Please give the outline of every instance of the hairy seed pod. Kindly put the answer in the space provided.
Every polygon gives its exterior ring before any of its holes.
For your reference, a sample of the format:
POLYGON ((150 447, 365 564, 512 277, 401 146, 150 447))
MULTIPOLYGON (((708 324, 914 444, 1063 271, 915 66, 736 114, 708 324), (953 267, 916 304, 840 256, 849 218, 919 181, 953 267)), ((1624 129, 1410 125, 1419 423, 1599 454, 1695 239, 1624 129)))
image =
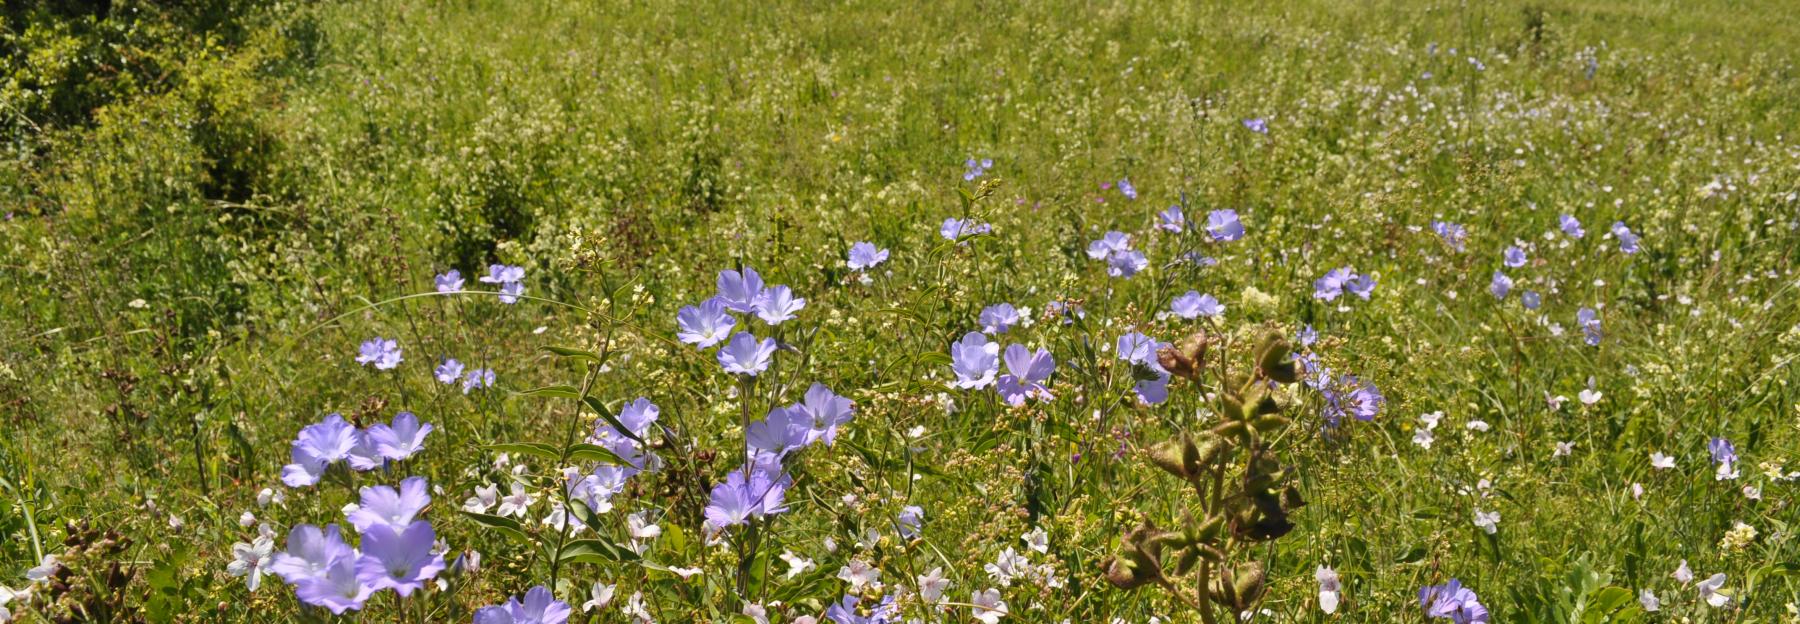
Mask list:
POLYGON ((1252 422, 1252 426, 1258 431, 1264 433, 1272 432, 1286 427, 1292 423, 1291 419, 1278 415, 1266 415, 1258 418, 1252 422))
POLYGON ((1227 394, 1221 398, 1220 403, 1223 419, 1227 421, 1242 421, 1245 416, 1244 404, 1242 398, 1231 394, 1227 394))
POLYGON ((1233 570, 1229 568, 1220 568, 1219 576, 1214 579, 1209 592, 1214 603, 1226 607, 1235 609, 1237 602, 1233 570))
POLYGON ((1223 516, 1215 515, 1197 524, 1189 521, 1189 531, 1192 542, 1201 543, 1211 542, 1219 533, 1224 523, 1223 516))
POLYGON ((1158 361, 1170 374, 1191 380, 1197 380, 1204 368, 1204 357, 1210 339, 1204 332, 1196 332, 1176 343, 1158 350, 1158 361))
POLYGON ((1182 551, 1178 556, 1175 562, 1175 573, 1178 575, 1184 575, 1188 574, 1200 559, 1200 549, 1197 547, 1190 547, 1182 551))
POLYGON ((1228 440, 1232 440, 1243 445, 1249 445, 1252 441, 1250 435, 1251 431, 1243 421, 1227 421, 1215 427, 1212 431, 1215 435, 1228 440))
POLYGON ((1233 575, 1233 592, 1237 601, 1233 606, 1240 612, 1247 611, 1262 595, 1266 587, 1266 576, 1261 562, 1251 561, 1240 565, 1235 568, 1233 575))
POLYGON ((1146 569, 1128 558, 1116 556, 1110 556, 1102 562, 1104 569, 1104 576, 1109 583, 1121 589, 1129 590, 1138 588, 1155 580, 1146 569))

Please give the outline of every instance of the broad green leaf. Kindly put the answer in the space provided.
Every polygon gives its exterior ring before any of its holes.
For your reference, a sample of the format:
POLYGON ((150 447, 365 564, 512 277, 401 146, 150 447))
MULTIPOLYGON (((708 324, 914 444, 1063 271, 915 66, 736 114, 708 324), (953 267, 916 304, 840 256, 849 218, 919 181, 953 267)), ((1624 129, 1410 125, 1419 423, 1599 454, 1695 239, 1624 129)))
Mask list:
POLYGON ((559 561, 579 563, 605 563, 637 561, 639 558, 636 553, 602 538, 586 538, 565 543, 559 556, 559 561))
POLYGON ((570 347, 552 346, 545 346, 540 349, 561 357, 566 357, 580 359, 598 363, 603 361, 601 356, 590 351, 570 347))
POLYGON ((497 531, 521 542, 529 543, 532 541, 520 523, 513 519, 505 517, 461 511, 463 515, 483 526, 497 531))
POLYGON ((579 443, 570 447, 568 458, 570 462, 581 461, 592 461, 616 466, 629 465, 629 463, 610 450, 600 446, 584 443, 579 443))
POLYGON ((484 448, 492 451, 532 456, 556 462, 561 460, 561 453, 556 447, 542 443, 502 443, 490 445, 484 448))
POLYGON ((589 396, 584 399, 585 404, 591 409, 595 411, 598 416, 609 424, 620 433, 638 443, 647 446, 644 440, 625 426, 604 403, 595 397, 589 396))
POLYGON ((580 393, 579 389, 568 385, 551 385, 518 392, 519 395, 526 396, 549 398, 560 398, 575 399, 580 397, 580 393))

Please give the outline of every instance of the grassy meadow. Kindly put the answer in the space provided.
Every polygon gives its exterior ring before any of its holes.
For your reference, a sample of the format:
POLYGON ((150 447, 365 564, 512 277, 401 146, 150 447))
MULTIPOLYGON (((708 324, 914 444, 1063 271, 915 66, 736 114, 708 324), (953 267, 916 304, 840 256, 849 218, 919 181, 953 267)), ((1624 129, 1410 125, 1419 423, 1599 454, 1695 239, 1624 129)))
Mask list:
POLYGON ((0 57, 0 622, 732 622, 773 623, 1800 622, 1800 140, 1800 12, 1782 2, 1168 2, 752 3, 348 0, 7 5, 0 57))

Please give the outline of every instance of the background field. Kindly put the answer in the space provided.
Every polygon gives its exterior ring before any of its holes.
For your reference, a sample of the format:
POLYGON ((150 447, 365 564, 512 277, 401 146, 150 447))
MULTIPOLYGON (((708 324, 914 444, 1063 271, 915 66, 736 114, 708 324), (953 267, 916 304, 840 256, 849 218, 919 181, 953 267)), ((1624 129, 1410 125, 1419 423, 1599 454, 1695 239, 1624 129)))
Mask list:
MULTIPOLYGON (((444 489, 428 515, 455 549, 480 549, 486 566, 417 617, 450 622, 548 579, 542 562, 454 513, 474 485, 494 479, 492 442, 557 442, 570 407, 515 392, 579 380, 581 371, 538 350, 550 344, 617 350, 593 394, 613 402, 646 395, 662 407, 671 468, 638 479, 612 515, 652 509, 667 533, 652 552, 664 563, 705 569, 689 580, 627 564, 580 564, 561 597, 579 605, 595 579, 647 595, 662 621, 725 621, 737 612, 734 552, 702 543, 697 512, 741 441, 736 390, 708 353, 673 343, 676 309, 710 297, 718 270, 748 264, 809 301, 796 326, 812 329, 804 373, 858 402, 841 443, 809 451, 775 540, 825 571, 782 585, 779 622, 842 597, 835 572, 853 557, 876 560, 894 585, 942 565, 956 600, 994 584, 981 568, 1037 526, 1067 587, 1007 587, 1008 622, 1196 621, 1158 591, 1106 587, 1098 563, 1139 518, 1179 516, 1175 482, 1139 461, 1141 447, 1214 418, 1191 390, 1158 407, 1111 406, 1076 389, 1112 374, 1071 365, 1085 345, 1109 345, 1130 327, 1169 341, 1188 330, 1156 313, 1189 288, 1220 298, 1227 323, 1317 328, 1323 358, 1378 385, 1388 401, 1377 419, 1289 444, 1308 504, 1275 548, 1262 621, 1418 621, 1417 588, 1456 577, 1479 592, 1499 623, 1575 620, 1605 585, 1662 597, 1653 621, 1770 622, 1800 619, 1794 471, 1800 469, 1800 281, 1793 256, 1800 247, 1800 12, 1786 2, 1298 2, 1266 7, 1187 3, 594 3, 518 2, 115 3, 103 18, 83 7, 7 5, 0 150, 0 586, 19 588, 41 556, 90 542, 70 522, 118 532, 128 547, 68 560, 75 588, 16 617, 81 613, 100 621, 306 621, 290 590, 272 577, 254 594, 225 572, 245 511, 275 527, 336 521, 355 491, 338 484, 286 491, 285 504, 258 505, 258 491, 275 487, 296 430, 332 411, 375 421, 407 408, 442 427, 408 469, 444 489), (941 385, 951 375, 934 360, 993 303, 1027 306, 1040 321, 1001 340, 1045 344, 1057 355, 1059 401, 1018 411, 941 385), (1238 210, 1249 233, 1204 268, 1174 264, 1179 247, 1152 227, 1156 212, 1178 202, 1193 220, 1218 207, 1238 210), (394 298, 432 291, 432 275, 454 267, 471 279, 496 261, 525 267, 530 300, 506 307, 485 296, 394 298), (1083 250, 1108 229, 1132 233, 1152 267, 1132 279, 1113 278, 1083 250), (944 245, 937 228, 981 182, 993 193, 971 206, 995 231, 965 247, 944 245), (1346 264, 1379 279, 1373 299, 1315 300, 1312 280, 1346 264), (497 371, 498 388, 466 394, 432 380, 430 367, 447 355, 497 371), (1671 575, 1684 559, 1699 578, 1725 572, 1733 605, 1714 609, 1671 575), (395 337, 407 360, 383 374, 354 363, 360 341, 395 337), (894 254, 866 285, 843 265, 849 244, 869 240, 894 254), (1487 286, 1510 244, 1530 252, 1511 297, 1497 301, 1487 286), (1342 574, 1346 605, 1333 617, 1318 609, 1317 565, 1342 574), (1717 481, 1706 443, 1716 436, 1735 441, 1742 475, 1717 481), (906 504, 925 509, 924 543, 905 546, 888 521, 906 504), (1043 319, 1048 302, 1084 299, 1085 325, 1043 319), (1588 347, 1574 318, 1582 306, 1600 310, 1606 338, 1588 347), (1467 225, 1467 250, 1457 252, 1431 232, 1434 219, 1467 225), (1607 229, 1621 220, 1644 239, 1629 256, 1607 229), (1442 412, 1429 449, 1413 442, 1422 414, 1442 412), (1560 213, 1579 216, 1588 236, 1572 241, 1556 230, 1560 213), (977 183, 962 179, 967 158, 995 161, 977 183), (1501 513, 1493 536, 1471 523, 1476 509, 1501 513), (1721 543, 1741 523, 1756 530, 1747 543, 1721 543), (1651 452, 1675 456, 1676 469, 1652 470, 1651 452), (1524 289, 1544 293, 1540 310, 1519 306, 1524 289), (855 545, 872 528, 887 540, 872 549, 855 545)), ((587 616, 625 622, 616 605, 587 616)), ((383 601, 363 621, 394 619, 383 601)))

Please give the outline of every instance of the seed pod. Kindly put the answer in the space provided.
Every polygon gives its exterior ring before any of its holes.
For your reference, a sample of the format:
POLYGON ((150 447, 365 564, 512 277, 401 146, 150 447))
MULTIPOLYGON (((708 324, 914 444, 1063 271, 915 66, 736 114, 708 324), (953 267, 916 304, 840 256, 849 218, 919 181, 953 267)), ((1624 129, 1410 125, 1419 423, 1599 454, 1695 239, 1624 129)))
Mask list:
POLYGON ((1226 421, 1213 429, 1213 433, 1223 438, 1235 440, 1246 444, 1250 441, 1248 440, 1249 430, 1243 421, 1226 421))
POLYGON ((1262 564, 1254 561, 1238 565, 1234 571, 1233 588, 1237 601, 1233 606, 1240 612, 1247 611, 1262 595, 1266 587, 1266 577, 1262 564))
POLYGON ((1306 503, 1296 486, 1290 485, 1281 493, 1281 507, 1286 511, 1291 512, 1305 506, 1306 503))
POLYGON ((1244 404, 1242 398, 1229 394, 1225 394, 1221 399, 1220 403, 1223 418, 1227 421, 1242 421, 1245 416, 1244 404))
POLYGON ((1267 433, 1275 431, 1290 425, 1292 421, 1285 417, 1278 415, 1266 415, 1258 418, 1252 422, 1252 426, 1258 431, 1263 433, 1267 433))
POLYGON ((1109 556, 1102 564, 1105 570, 1103 575, 1109 583, 1121 589, 1129 590, 1138 588, 1155 580, 1147 568, 1127 557, 1109 556))
POLYGON ((1233 570, 1229 568, 1221 568, 1219 576, 1215 578, 1209 592, 1214 603, 1226 607, 1235 609, 1237 601, 1233 570))
POLYGON ((1270 388, 1264 383, 1258 382, 1244 395, 1243 402, 1252 415, 1265 415, 1278 413, 1280 408, 1274 397, 1270 388))
POLYGON ((1274 378, 1270 372, 1281 367, 1284 361, 1291 364, 1292 344, 1276 330, 1270 330, 1263 336, 1256 349, 1257 364, 1264 377, 1274 378))
POLYGON ((1192 380, 1198 379, 1204 367, 1204 356, 1210 340, 1204 332, 1196 332, 1175 344, 1164 347, 1158 351, 1158 361, 1162 367, 1173 375, 1192 380))
POLYGON ((1169 440, 1156 444, 1148 453, 1150 461, 1158 467, 1169 473, 1185 480, 1190 479, 1194 473, 1189 470, 1185 459, 1184 444, 1177 440, 1169 440))
POLYGON ((1299 367, 1293 359, 1289 358, 1276 363, 1272 366, 1266 366, 1263 370, 1264 375, 1270 379, 1280 383, 1287 384, 1296 383, 1299 379, 1299 367))
POLYGON ((1188 524, 1188 532, 1192 541, 1196 543, 1204 543, 1212 541, 1218 534, 1224 523, 1223 517, 1215 515, 1197 524, 1191 521, 1188 524))
POLYGON ((1197 457, 1196 465, 1200 467, 1210 466, 1217 461, 1219 456, 1226 450, 1226 443, 1207 432, 1203 432, 1201 440, 1195 446, 1197 457))
POLYGON ((1200 549, 1197 547, 1191 547, 1182 551, 1175 561, 1175 573, 1178 575, 1186 575, 1200 559, 1200 549))
POLYGON ((1148 537, 1147 543, 1152 544, 1159 554, 1163 549, 1182 549, 1192 544, 1192 540, 1182 533, 1167 531, 1160 531, 1148 537))

